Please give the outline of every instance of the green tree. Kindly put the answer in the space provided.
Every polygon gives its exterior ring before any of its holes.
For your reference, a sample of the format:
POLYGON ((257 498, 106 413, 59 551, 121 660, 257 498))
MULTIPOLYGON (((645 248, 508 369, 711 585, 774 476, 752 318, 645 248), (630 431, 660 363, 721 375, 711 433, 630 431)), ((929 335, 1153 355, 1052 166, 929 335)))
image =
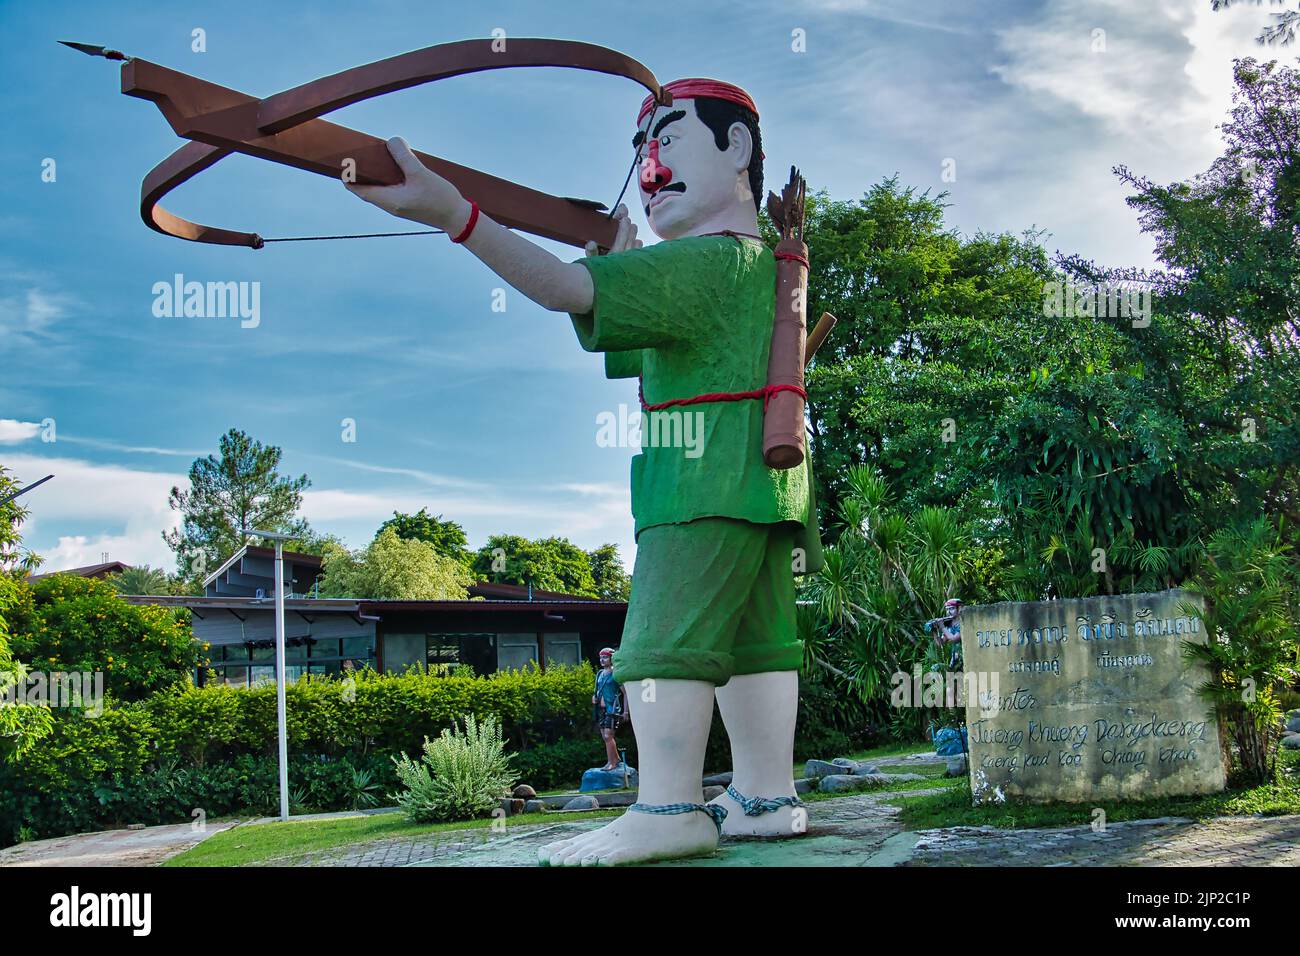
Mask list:
POLYGON ((630 597, 631 579, 623 563, 617 545, 610 543, 601 546, 588 553, 591 567, 595 593, 603 599, 627 601, 630 597))
POLYGON ((13 653, 42 671, 105 672, 105 691, 122 700, 138 700, 154 692, 188 680, 196 667, 207 662, 205 650, 194 641, 186 611, 127 603, 109 582, 65 574, 52 574, 31 584, 31 600, 18 609, 11 624, 13 653))
POLYGON ((1115 172, 1136 192, 1127 200, 1152 240, 1162 267, 1154 270, 1102 269, 1074 259, 1066 263, 1077 276, 1109 282, 1137 281, 1152 288, 1158 320, 1149 328, 1130 332, 1129 342, 1144 373, 1148 401, 1159 403, 1180 421, 1185 437, 1169 450, 1178 460, 1179 481, 1203 532, 1249 523, 1262 513, 1275 520, 1284 516, 1292 546, 1300 523, 1300 323, 1295 304, 1300 295, 1300 248, 1294 239, 1300 219, 1300 72, 1243 58, 1234 64, 1234 106, 1222 130, 1227 149, 1202 176, 1163 187, 1120 166, 1115 172))
POLYGON ((532 540, 517 535, 500 534, 489 537, 488 542, 477 552, 472 567, 477 580, 533 586, 537 589, 587 596, 598 596, 590 555, 566 538, 554 537, 532 540))
MULTIPOLYGON (((23 548, 20 527, 27 513, 16 499, 0 505, 0 759, 7 760, 26 752, 52 728, 52 721, 49 707, 17 703, 11 699, 30 671, 16 656, 12 648, 12 621, 22 615, 31 602, 30 588, 24 578, 41 564, 39 557, 23 548)), ((0 499, 16 493, 21 485, 0 464, 0 499)))
POLYGON ((326 554, 320 592, 322 597, 345 597, 384 600, 464 600, 473 577, 459 561, 440 554, 429 543, 400 537, 392 527, 381 531, 365 549, 353 552, 336 545, 326 554))
POLYGON ((163 537, 176 554, 180 573, 189 579, 211 571, 246 543, 241 529, 268 530, 308 537, 307 522, 297 515, 303 492, 311 483, 305 474, 295 478, 280 476, 281 448, 266 446, 233 428, 220 438, 218 455, 195 460, 189 472, 189 490, 172 487, 169 497, 169 507, 181 513, 182 523, 180 530, 164 532, 163 537))
POLYGON ((459 523, 443 519, 441 515, 429 516, 427 509, 422 507, 416 514, 407 514, 394 511, 393 516, 380 526, 377 535, 391 528, 402 538, 422 541, 432 545, 439 554, 452 558, 468 567, 472 564, 474 555, 467 547, 468 541, 464 529, 459 523))

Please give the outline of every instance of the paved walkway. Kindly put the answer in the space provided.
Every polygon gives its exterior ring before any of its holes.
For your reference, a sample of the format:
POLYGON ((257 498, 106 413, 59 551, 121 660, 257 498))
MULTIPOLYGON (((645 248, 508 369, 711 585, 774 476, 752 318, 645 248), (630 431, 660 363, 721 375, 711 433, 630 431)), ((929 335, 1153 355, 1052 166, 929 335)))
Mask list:
MULTIPOLYGON (((899 810, 885 802, 902 794, 881 792, 843 797, 810 805, 808 835, 793 841, 726 840, 712 857, 659 865, 711 866, 1162 866, 1167 865, 1300 866, 1300 816, 1265 818, 1221 818, 1198 823, 1180 818, 1110 824, 1102 833, 1085 826, 1047 829, 1001 830, 989 827, 956 827, 915 832, 905 831, 897 819, 899 810)), ((366 867, 371 866, 534 866, 539 846, 602 825, 603 821, 508 826, 502 833, 484 829, 387 840, 272 861, 279 865, 366 867)), ((940 790, 912 791, 906 794, 936 793, 940 790)))
MULTIPOLYGON (((913 832, 904 830, 889 799, 943 791, 931 789, 857 794, 810 804, 808 834, 799 839, 780 841, 727 839, 711 857, 660 864, 664 866, 1108 866, 1300 866, 1300 815, 1265 818, 1218 818, 1201 822, 1178 818, 1112 823, 1099 833, 1088 826, 1010 830, 987 827, 952 827, 913 832)), ((266 861, 274 865, 363 867, 426 866, 535 866, 539 846, 604 825, 603 819, 566 822, 557 813, 556 822, 464 830, 379 840, 266 861)), ((182 825, 86 834, 34 842, 0 851, 0 866, 154 866, 234 823, 209 824, 204 834, 182 825)))
POLYGON ((30 842, 0 850, 0 866, 85 866, 104 867, 127 866, 154 866, 200 842, 208 836, 234 825, 234 821, 208 824, 203 831, 196 830, 189 824, 113 830, 67 836, 30 842))

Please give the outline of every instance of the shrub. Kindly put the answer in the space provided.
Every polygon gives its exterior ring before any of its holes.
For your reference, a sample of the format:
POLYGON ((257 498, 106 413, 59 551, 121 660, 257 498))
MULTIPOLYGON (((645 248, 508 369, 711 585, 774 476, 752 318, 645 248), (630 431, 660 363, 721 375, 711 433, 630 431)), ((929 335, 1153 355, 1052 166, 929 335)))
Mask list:
POLYGON ((157 606, 135 605, 124 601, 110 582, 64 574, 55 574, 31 584, 31 601, 18 606, 10 621, 12 654, 37 671, 104 672, 106 693, 125 700, 136 700, 177 683, 186 683, 193 670, 206 660, 206 650, 194 641, 185 612, 157 606))
POLYGON ((422 762, 413 761, 403 752, 400 759, 394 758, 396 774, 407 790, 393 795, 411 822, 446 822, 474 818, 489 813, 501 796, 508 793, 516 778, 510 766, 511 758, 505 754, 499 723, 490 717, 479 723, 470 713, 465 718, 465 730, 462 734, 458 725, 443 731, 436 740, 425 739, 422 762))

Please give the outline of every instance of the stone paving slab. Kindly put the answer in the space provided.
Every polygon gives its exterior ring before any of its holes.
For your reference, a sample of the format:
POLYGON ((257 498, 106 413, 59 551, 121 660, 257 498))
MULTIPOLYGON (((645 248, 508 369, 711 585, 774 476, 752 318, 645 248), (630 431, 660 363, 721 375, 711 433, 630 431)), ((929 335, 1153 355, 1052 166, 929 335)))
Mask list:
POLYGON ((26 867, 31 866, 53 867, 76 866, 110 867, 129 866, 154 866, 179 853, 192 847, 213 834, 236 825, 237 820, 208 824, 202 831, 196 830, 189 824, 182 824, 134 829, 121 829, 73 835, 24 843, 0 851, 0 866, 26 867))
POLYGON ((1223 817, 1200 822, 1178 818, 1112 823, 1095 833, 1090 826, 1020 830, 1002 830, 990 827, 961 827, 921 831, 910 858, 901 865, 926 867, 1046 865, 1057 866, 1300 866, 1300 815, 1272 817, 1223 817))

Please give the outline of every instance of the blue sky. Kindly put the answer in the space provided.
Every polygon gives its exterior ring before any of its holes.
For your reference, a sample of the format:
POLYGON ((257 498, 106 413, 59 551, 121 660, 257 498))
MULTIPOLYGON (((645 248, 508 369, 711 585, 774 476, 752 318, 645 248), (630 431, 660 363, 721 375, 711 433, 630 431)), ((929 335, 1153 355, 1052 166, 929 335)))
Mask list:
MULTIPOLYGON (((1268 12, 1252 6, 1211 14, 1208 0, 1082 0, 926 3, 831 0, 663 5, 600 3, 22 3, 6 0, 0 6, 4 52, 0 93, 0 461, 26 482, 53 471, 58 477, 28 497, 27 544, 47 557, 47 570, 110 559, 173 566, 160 532, 176 523, 166 493, 230 426, 284 449, 284 470, 312 477, 303 512, 314 526, 361 546, 391 511, 427 508, 464 524, 475 547, 494 532, 566 536, 585 547, 616 541, 630 565, 634 552, 627 486, 629 448, 598 447, 597 415, 635 404, 635 383, 604 381, 598 358, 579 350, 568 321, 507 292, 505 312, 491 309, 499 279, 442 237, 274 245, 258 251, 189 244, 148 231, 136 215, 140 179, 180 143, 151 104, 119 95, 118 65, 57 46, 59 38, 100 43, 260 96, 362 63, 431 44, 492 34, 565 37, 608 45, 642 60, 662 80, 708 74, 746 86, 760 107, 770 177, 793 163, 836 199, 852 199, 894 172, 907 185, 950 192, 950 223, 965 232, 1047 228, 1047 245, 1115 264, 1152 261, 1110 168, 1122 162, 1160 182, 1195 175, 1216 155, 1234 56, 1295 56, 1295 51, 1261 51, 1253 41, 1268 12), (260 282, 260 325, 242 329, 236 319, 156 318, 152 286, 179 273, 188 280, 260 282), (191 51, 193 29, 206 31, 206 52, 191 51), (343 419, 356 420, 356 442, 343 442, 343 419), (55 159, 57 180, 42 182, 44 160, 55 159), (794 30, 805 31, 805 52, 791 49, 794 30)), ((640 89, 630 81, 569 70, 529 70, 463 77, 347 108, 333 118, 376 135, 404 135, 415 147, 558 194, 613 201, 626 172, 640 89)), ((185 217, 274 236, 402 228, 325 178, 234 156, 172 194, 168 206, 185 217)))

